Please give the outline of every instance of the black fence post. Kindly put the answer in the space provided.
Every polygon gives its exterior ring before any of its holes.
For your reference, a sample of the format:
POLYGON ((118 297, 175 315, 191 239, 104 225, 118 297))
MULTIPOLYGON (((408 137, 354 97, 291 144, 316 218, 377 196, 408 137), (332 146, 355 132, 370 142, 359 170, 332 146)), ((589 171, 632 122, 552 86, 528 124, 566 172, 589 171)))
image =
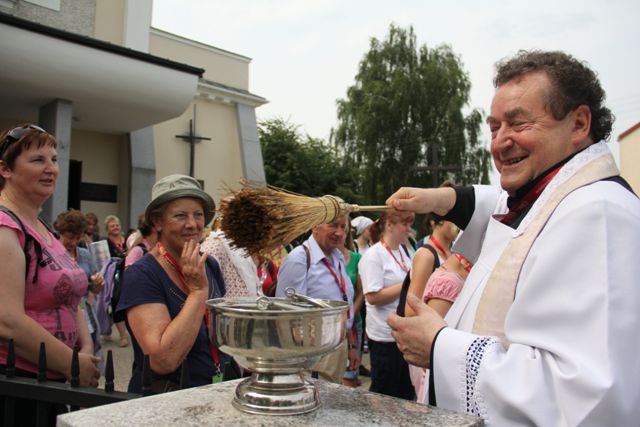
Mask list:
POLYGON ((79 376, 80 372, 79 363, 79 349, 76 345, 73 350, 72 356, 71 367, 71 376, 70 383, 71 387, 80 387, 80 381, 79 376))
MULTIPOLYGON (((46 382, 47 363, 45 342, 41 342, 40 345, 38 366, 37 381, 38 383, 42 383, 46 382)), ((36 426, 46 426, 49 414, 48 413, 49 405, 45 402, 38 400, 36 406, 36 426)))
POLYGON ((47 360, 45 343, 41 341, 40 345, 39 354, 38 369, 37 378, 38 382, 46 382, 47 360))
MULTIPOLYGON (((73 350, 72 356, 71 367, 71 375, 70 384, 72 388, 80 387, 80 381, 79 377, 80 373, 79 362, 79 347, 76 345, 73 350)), ((75 411, 80 408, 77 406, 71 406, 70 409, 71 411, 75 411)))
POLYGON ((115 389, 114 384, 114 370, 112 350, 108 350, 107 357, 105 369, 105 391, 109 393, 114 392, 115 389))
MULTIPOLYGON (((13 398, 8 396, 4 398, 4 414, 3 425, 8 427, 9 426, 14 426, 15 418, 15 408, 16 400, 13 398)), ((15 375, 15 353, 14 340, 10 339, 8 344, 5 375, 7 379, 12 379, 15 375)))
POLYGON ((142 373, 142 396, 149 396, 153 394, 151 390, 152 376, 152 372, 151 372, 149 356, 145 354, 144 359, 142 373))
POLYGON ((15 347, 14 340, 10 338, 8 345, 7 355, 6 362, 6 370, 5 372, 6 378, 13 378, 15 375, 15 347))
POLYGON ((181 369, 179 388, 182 389, 188 388, 190 383, 190 379, 189 368, 187 359, 185 359, 182 364, 181 369))

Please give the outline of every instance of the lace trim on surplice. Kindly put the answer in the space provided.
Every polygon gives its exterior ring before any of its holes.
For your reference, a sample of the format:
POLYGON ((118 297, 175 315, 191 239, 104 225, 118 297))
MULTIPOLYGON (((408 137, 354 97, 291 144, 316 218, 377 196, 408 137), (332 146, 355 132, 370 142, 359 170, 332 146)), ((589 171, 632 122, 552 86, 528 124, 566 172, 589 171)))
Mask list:
POLYGON ((495 345, 501 345, 499 340, 494 337, 481 337, 474 340, 468 348, 466 358, 466 390, 465 411, 469 414, 484 418, 486 417, 487 413, 486 409, 478 392, 477 381, 481 363, 488 347, 495 345))

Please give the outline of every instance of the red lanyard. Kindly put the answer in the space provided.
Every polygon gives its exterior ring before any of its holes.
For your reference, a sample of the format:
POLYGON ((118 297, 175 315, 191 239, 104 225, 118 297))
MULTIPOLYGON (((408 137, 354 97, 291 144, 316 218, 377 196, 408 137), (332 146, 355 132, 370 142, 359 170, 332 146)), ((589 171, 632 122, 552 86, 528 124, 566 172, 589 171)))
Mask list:
POLYGON ((497 216, 495 217, 502 223, 508 225, 510 224, 518 218, 524 210, 531 206, 537 199, 552 179, 558 172, 561 169, 562 165, 552 171, 540 181, 520 200, 508 211, 508 213, 501 217, 497 216))
POLYGON ((124 252, 124 240, 123 240, 119 243, 118 243, 114 240, 110 238, 109 239, 116 247, 120 252, 124 252))
POLYGON ((408 272, 409 270, 404 261, 402 254, 402 250, 399 246, 400 262, 397 259, 393 253, 391 249, 386 243, 384 240, 380 240, 381 244, 384 246, 396 263, 404 272, 408 272))
MULTIPOLYGON (((170 265, 176 272, 179 276, 182 282, 186 288, 186 283, 181 268, 174 258, 168 252, 162 243, 158 241, 157 246, 159 251, 161 255, 170 265)), ((210 351, 216 367, 219 371, 219 365, 220 363, 218 350, 216 346, 212 344, 209 339, 209 345, 210 351)), ((207 309, 205 307, 204 316, 205 328, 208 328, 209 322, 209 314, 207 309)))
MULTIPOLYGON (((208 339, 209 343, 210 352, 214 361, 215 366, 218 371, 220 370, 220 364, 219 353, 217 347, 213 344, 212 343, 210 339, 208 339)), ((205 309, 204 319, 205 323, 205 328, 208 328, 209 322, 209 314, 208 310, 205 309)))
MULTIPOLYGON (((346 283, 342 274, 341 269, 341 265, 338 261, 338 270, 340 279, 338 279, 338 276, 326 259, 321 260, 324 265, 329 271, 333 277, 336 283, 340 289, 342 293, 343 301, 348 302, 348 298, 346 288, 346 283)), ((348 308, 348 318, 351 318, 350 312, 350 308, 348 308)))
POLYGON ((470 271, 473 266, 474 265, 461 254, 457 253, 453 253, 453 254, 460 262, 464 269, 468 272, 470 272, 470 271))
POLYGON ((170 265, 178 274, 183 283, 186 286, 185 280, 180 267, 175 259, 168 252, 162 243, 158 241, 157 247, 161 255, 170 265))
POLYGON ((443 247, 437 239, 432 235, 429 238, 429 239, 434 245, 443 255, 443 257, 447 258, 447 253, 444 249, 443 247))

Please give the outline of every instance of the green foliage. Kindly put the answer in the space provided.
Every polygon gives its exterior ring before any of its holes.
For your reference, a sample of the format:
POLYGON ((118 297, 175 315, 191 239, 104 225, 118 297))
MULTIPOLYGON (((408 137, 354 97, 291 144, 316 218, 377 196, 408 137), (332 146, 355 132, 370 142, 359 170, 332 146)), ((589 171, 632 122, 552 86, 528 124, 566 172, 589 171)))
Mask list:
POLYGON ((358 170, 345 165, 338 159, 336 150, 326 144, 320 139, 313 138, 307 135, 302 136, 297 125, 292 124, 282 119, 277 118, 260 122, 258 128, 267 182, 271 185, 294 192, 310 196, 321 196, 327 194, 337 195, 350 203, 359 203, 362 199, 354 190, 358 181, 358 170))
POLYGON ((407 30, 391 25, 386 39, 382 41, 372 38, 370 48, 360 63, 354 86, 348 87, 346 99, 337 100, 339 126, 332 130, 331 139, 341 156, 343 165, 352 170, 359 170, 363 179, 355 190, 366 197, 367 202, 378 203, 401 186, 431 186, 447 177, 459 183, 488 182, 489 154, 478 141, 483 114, 475 109, 465 116, 462 111, 469 101, 470 82, 459 59, 449 46, 443 45, 429 50, 425 44, 417 49, 415 35, 411 27, 407 30), (456 169, 433 171, 433 165, 443 168, 451 166, 456 169))

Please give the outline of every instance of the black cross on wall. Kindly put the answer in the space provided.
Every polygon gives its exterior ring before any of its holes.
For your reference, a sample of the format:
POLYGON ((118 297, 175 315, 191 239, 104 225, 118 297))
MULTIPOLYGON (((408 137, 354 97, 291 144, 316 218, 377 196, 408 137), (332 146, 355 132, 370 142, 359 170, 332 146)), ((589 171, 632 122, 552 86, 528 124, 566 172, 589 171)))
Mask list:
POLYGON ((194 171, 195 149, 195 144, 203 140, 211 141, 211 138, 205 137, 197 136, 196 131, 196 105, 194 105, 193 112, 193 119, 190 119, 189 124, 189 133, 184 135, 177 135, 174 137, 182 139, 186 141, 190 144, 190 157, 189 172, 189 176, 194 177, 194 171))

